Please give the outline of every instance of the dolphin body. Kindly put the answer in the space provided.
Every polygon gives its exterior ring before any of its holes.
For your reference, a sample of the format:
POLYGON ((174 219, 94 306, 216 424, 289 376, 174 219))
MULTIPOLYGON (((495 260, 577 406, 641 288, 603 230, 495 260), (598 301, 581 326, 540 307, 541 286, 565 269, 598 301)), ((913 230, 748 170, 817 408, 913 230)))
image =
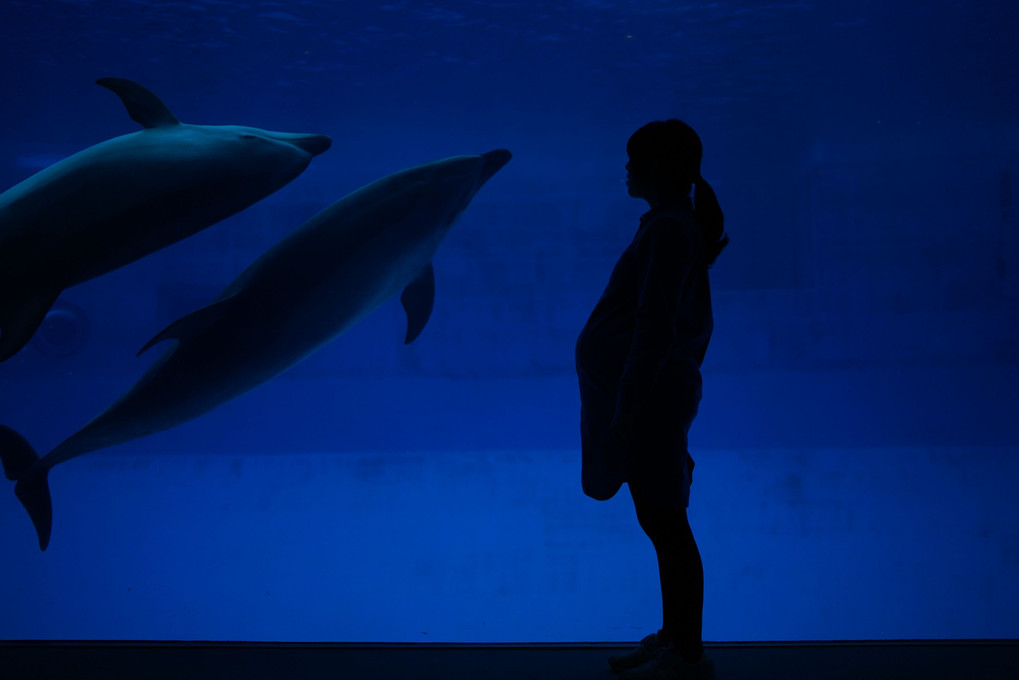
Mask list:
POLYGON ((281 373, 347 329, 400 290, 408 322, 405 343, 411 343, 422 331, 432 311, 434 292, 433 253, 458 217, 482 185, 512 158, 509 151, 497 150, 478 156, 458 156, 410 168, 385 177, 350 194, 319 213, 256 260, 209 305, 175 321, 149 341, 138 354, 167 339, 176 341, 125 394, 99 415, 41 459, 16 431, 0 425, 0 455, 7 478, 17 482, 16 493, 35 524, 41 549, 47 549, 53 513, 46 475, 56 465, 80 455, 165 430, 195 418, 281 373))
POLYGON ((130 116, 145 129, 94 145, 39 172, 0 195, 0 362, 12 357, 28 342, 63 289, 99 276, 174 243, 244 209, 298 177, 313 157, 329 148, 332 140, 322 135, 273 132, 242 126, 203 126, 182 124, 156 96, 139 84, 115 77, 95 81, 119 95, 130 116))

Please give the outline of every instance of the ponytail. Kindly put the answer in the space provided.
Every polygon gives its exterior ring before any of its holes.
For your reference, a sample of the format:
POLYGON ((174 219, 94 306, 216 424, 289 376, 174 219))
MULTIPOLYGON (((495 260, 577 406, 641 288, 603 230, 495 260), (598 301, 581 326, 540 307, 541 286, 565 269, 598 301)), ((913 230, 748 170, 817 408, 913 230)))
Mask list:
POLYGON ((724 231, 724 217, 715 193, 709 183, 699 175, 694 182, 694 215, 701 230, 704 250, 705 265, 710 268, 714 263, 720 253, 729 244, 729 238, 724 231))

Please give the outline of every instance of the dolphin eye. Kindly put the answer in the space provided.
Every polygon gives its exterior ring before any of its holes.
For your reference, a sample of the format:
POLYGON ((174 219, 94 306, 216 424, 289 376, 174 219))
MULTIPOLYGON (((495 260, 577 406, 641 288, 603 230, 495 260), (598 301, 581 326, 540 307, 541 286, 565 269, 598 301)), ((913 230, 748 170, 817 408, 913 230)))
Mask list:
POLYGON ((257 136, 250 134, 241 134, 240 137, 242 139, 255 139, 258 137, 257 136))

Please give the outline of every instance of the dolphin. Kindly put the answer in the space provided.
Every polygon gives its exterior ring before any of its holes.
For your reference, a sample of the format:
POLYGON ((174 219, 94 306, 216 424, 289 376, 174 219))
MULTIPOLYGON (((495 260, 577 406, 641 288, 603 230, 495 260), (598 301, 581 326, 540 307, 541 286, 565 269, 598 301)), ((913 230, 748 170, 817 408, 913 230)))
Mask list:
POLYGON ((332 141, 324 135, 274 132, 243 126, 206 126, 181 124, 157 96, 135 82, 117 78, 102 78, 95 82, 119 95, 130 116, 145 129, 96 144, 40 171, 0 195, 0 362, 12 357, 29 341, 62 290, 118 268, 194 234, 264 198, 300 175, 313 157, 328 149, 332 141))
POLYGON ((406 344, 417 338, 430 318, 434 296, 433 256, 446 234, 483 184, 511 159, 510 151, 499 149, 480 155, 453 157, 402 170, 360 188, 320 212, 257 259, 209 305, 179 319, 154 336, 138 354, 166 340, 175 341, 140 379, 108 408, 41 458, 18 432, 0 425, 0 456, 7 479, 17 482, 16 493, 34 523, 42 551, 48 546, 53 518, 47 473, 56 465, 81 455, 166 430, 205 413, 281 373, 339 335, 398 292, 407 317, 406 344))

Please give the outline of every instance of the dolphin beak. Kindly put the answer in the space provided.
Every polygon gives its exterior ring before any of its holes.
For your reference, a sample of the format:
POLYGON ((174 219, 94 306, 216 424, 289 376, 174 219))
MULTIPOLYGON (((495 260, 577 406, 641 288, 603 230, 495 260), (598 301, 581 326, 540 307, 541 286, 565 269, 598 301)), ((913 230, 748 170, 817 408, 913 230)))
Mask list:
POLYGON ((497 149, 481 155, 484 162, 480 177, 479 186, 486 182, 512 158, 511 152, 504 149, 497 149))
POLYGON ((331 147, 331 138, 325 135, 277 132, 267 132, 266 136, 277 141, 287 143, 308 153, 313 156, 317 156, 331 147))
POLYGON ((298 135, 295 139, 289 140, 293 145, 305 151, 313 156, 316 156, 328 150, 331 146, 331 138, 324 135, 298 135))

